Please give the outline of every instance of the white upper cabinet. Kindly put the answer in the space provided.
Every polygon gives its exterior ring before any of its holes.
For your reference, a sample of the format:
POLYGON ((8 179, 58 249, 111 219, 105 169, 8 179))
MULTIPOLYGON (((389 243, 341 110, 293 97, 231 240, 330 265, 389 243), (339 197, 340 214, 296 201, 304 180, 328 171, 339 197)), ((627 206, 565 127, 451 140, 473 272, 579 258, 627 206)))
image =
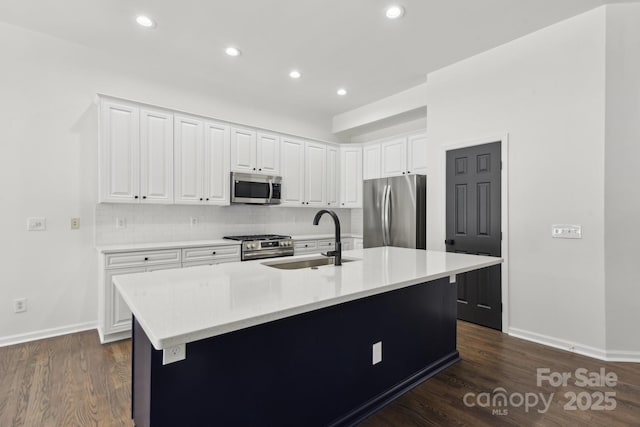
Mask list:
POLYGON ((282 178, 281 203, 285 205, 290 205, 299 206, 305 204, 304 193, 305 164, 305 145, 304 141, 283 137, 281 141, 281 166, 282 178))
POLYGON ((99 163, 99 201, 121 203, 158 203, 169 204, 173 203, 173 116, 171 112, 143 107, 122 101, 114 101, 104 98, 100 100, 99 163))
POLYGON ((363 174, 362 166, 363 158, 363 151, 361 147, 356 147, 342 146, 340 149, 340 165, 341 169, 340 178, 341 185, 340 196, 340 206, 347 208, 362 208, 363 174))
POLYGON ((408 137, 407 142, 407 170, 408 173, 423 174, 427 174, 427 138, 425 133, 408 137))
POLYGON ((281 151, 282 193, 281 204, 292 206, 309 206, 322 207, 327 205, 327 145, 323 143, 303 140, 286 137, 281 138, 281 151))
POLYGON ((181 204, 200 204, 204 201, 203 192, 203 170, 204 166, 203 161, 203 153, 204 125, 203 121, 199 119, 181 115, 175 115, 174 149, 175 169, 175 202, 181 204))
POLYGON ((253 130, 238 128, 231 128, 231 170, 235 172, 252 173, 271 175, 280 175, 280 138, 278 135, 261 132, 257 132, 253 130))
POLYGON ((380 144, 373 144, 369 145, 365 145, 363 149, 363 179, 375 179, 381 177, 381 148, 380 144))
POLYGON ((306 205, 320 207, 325 206, 326 200, 326 164, 327 148, 325 144, 312 142, 306 142, 305 151, 305 199, 306 205))
POLYGON ((410 174, 427 174, 427 145, 426 134, 421 133, 405 137, 401 137, 380 143, 365 146, 363 155, 364 159, 364 179, 369 179, 379 177, 386 177, 410 174), (372 172, 377 164, 376 153, 377 155, 376 146, 380 150, 379 155, 380 173, 378 177, 372 172))
POLYGON ((327 148, 326 181, 326 206, 339 206, 339 184, 340 180, 339 157, 339 151, 337 147, 328 145, 327 148))
POLYGON ((382 176, 396 176, 406 174, 407 170, 406 166, 407 158, 407 151, 406 138, 399 138, 381 144, 381 161, 382 169, 381 167, 382 176))
POLYGON ((173 204, 174 191, 173 186, 174 182, 173 167, 173 114, 162 111, 142 108, 140 114, 140 191, 142 202, 164 204, 173 204))
POLYGON ((230 201, 230 168, 229 164, 230 146, 230 131, 229 126, 214 122, 206 121, 204 125, 204 187, 203 192, 206 204, 224 205, 228 205, 230 201))
POLYGON ((256 153, 257 147, 256 132, 252 130, 237 128, 231 128, 231 170, 236 172, 253 173, 257 172, 256 159, 256 153))
POLYGON ((175 115, 174 149, 175 165, 175 204, 206 204, 229 205, 229 158, 230 130, 228 126, 185 115, 175 115))
POLYGON ((277 135, 261 132, 257 132, 257 137, 256 164, 258 173, 277 176, 280 175, 280 137, 277 135))

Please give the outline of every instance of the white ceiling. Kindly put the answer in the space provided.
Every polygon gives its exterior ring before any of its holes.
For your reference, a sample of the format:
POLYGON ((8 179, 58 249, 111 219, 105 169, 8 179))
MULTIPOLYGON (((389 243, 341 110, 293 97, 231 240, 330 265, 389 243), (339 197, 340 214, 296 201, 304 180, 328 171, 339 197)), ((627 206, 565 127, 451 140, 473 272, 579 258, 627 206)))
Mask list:
POLYGON ((141 70, 144 75, 154 75, 179 85, 184 83, 216 96, 264 108, 268 106, 278 111, 300 111, 328 121, 334 115, 409 88, 425 81, 427 73, 587 10, 612 1, 604 0, 398 0, 406 9, 406 16, 394 22, 385 18, 383 9, 394 0, 36 0, 0 0, 0 20, 72 41, 102 51, 141 70), (158 21, 157 29, 147 31, 136 24, 133 18, 143 12, 158 21), (230 44, 237 45, 244 53, 235 59, 224 55, 223 49, 230 44), (294 67, 304 74, 297 82, 289 78, 288 73, 294 67), (347 97, 338 97, 335 92, 340 85, 349 90, 347 97))

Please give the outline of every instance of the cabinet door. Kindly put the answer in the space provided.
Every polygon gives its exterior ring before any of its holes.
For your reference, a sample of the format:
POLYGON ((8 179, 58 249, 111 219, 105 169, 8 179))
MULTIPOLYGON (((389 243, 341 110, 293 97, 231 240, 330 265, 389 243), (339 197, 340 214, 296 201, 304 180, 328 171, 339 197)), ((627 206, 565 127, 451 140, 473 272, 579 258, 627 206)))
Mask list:
POLYGON ((140 199, 144 203, 169 204, 173 203, 174 194, 173 185, 174 180, 173 171, 173 113, 143 108, 140 113, 140 199))
POLYGON ((326 145, 319 143, 307 142, 305 149, 305 195, 306 205, 320 207, 326 206, 326 164, 327 150, 326 145))
POLYGON ((230 136, 230 130, 228 126, 213 122, 206 122, 204 126, 204 192, 205 202, 209 204, 222 205, 230 205, 230 173, 229 166, 230 136))
POLYGON ((304 142, 297 140, 283 138, 281 144, 282 153, 281 158, 282 181, 281 200, 282 204, 286 205, 301 206, 305 204, 304 195, 304 163, 305 147, 304 142))
POLYGON ((231 170, 236 172, 253 173, 257 172, 256 159, 256 132, 248 129, 232 128, 231 131, 231 170))
POLYGON ((203 203, 203 186, 204 182, 203 173, 204 164, 203 157, 203 122, 198 119, 185 116, 176 115, 174 121, 174 148, 175 170, 175 204, 199 204, 203 203))
POLYGON ((100 202, 111 202, 132 203, 139 201, 140 191, 140 152, 139 109, 135 106, 124 103, 119 103, 102 100, 100 106, 99 160, 100 202))
POLYGON ((326 206, 339 206, 339 185, 340 180, 339 178, 340 174, 338 148, 331 146, 327 146, 326 185, 327 185, 326 196, 326 206))
POLYGON ((426 134, 421 134, 419 135, 409 136, 407 144, 408 148, 407 167, 407 173, 413 173, 426 175, 427 171, 427 141, 426 134))
POLYGON ((138 273, 146 271, 145 267, 134 267, 132 268, 123 268, 105 271, 105 284, 104 288, 105 306, 105 316, 103 328, 103 334, 106 335, 117 332, 128 330, 131 328, 131 312, 112 282, 112 278, 117 275, 125 274, 138 273))
POLYGON ((363 151, 363 179, 376 179, 381 177, 381 148, 380 144, 375 144, 371 145, 364 146, 363 151))
POLYGON ((257 137, 257 152, 256 150, 258 173, 269 175, 280 175, 280 138, 276 135, 258 132, 257 137))
POLYGON ((406 138, 400 138, 391 141, 385 142, 381 144, 381 154, 382 176, 396 176, 406 174, 406 160, 407 156, 406 147, 406 138))
POLYGON ((341 207, 350 208, 362 208, 362 202, 363 181, 362 176, 362 148, 358 147, 341 147, 341 180, 341 189, 340 193, 341 201, 341 207))

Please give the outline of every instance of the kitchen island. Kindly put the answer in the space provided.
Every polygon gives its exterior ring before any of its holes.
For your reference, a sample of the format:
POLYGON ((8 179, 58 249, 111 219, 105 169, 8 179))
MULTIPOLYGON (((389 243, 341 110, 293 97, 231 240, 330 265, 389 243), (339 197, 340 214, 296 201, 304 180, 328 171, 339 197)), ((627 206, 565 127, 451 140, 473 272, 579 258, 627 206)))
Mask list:
MULTIPOLYGON (((416 385, 459 360, 456 344, 456 296, 455 275, 501 263, 499 258, 389 247, 346 251, 342 267, 329 265, 311 269, 285 270, 266 265, 275 261, 256 261, 116 276, 114 283, 133 314, 133 378, 132 411, 136 426, 203 425, 353 425, 416 385), (180 358, 184 350, 187 358, 172 363, 162 364, 180 358)), ((311 257, 287 257, 276 262, 287 262, 311 257)))

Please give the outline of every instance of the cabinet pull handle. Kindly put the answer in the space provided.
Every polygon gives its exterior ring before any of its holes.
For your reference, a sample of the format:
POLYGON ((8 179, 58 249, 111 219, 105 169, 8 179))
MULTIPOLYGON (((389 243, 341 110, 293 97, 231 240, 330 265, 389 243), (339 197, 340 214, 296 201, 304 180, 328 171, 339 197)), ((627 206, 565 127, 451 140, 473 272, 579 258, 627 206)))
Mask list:
POLYGON ((206 198, 206 201, 209 201, 209 198, 206 198))
POLYGON ((150 258, 146 257, 145 256, 144 261, 148 261, 149 259, 150 258))
POLYGON ((201 201, 203 201, 203 198, 198 199, 201 201))
POLYGON ((134 198, 137 199, 140 197, 137 195, 135 195, 134 198))
POLYGON ((407 171, 407 174, 410 174, 410 171, 407 171))
POLYGON ((403 170, 402 174, 406 174, 403 170))
POLYGON ((260 168, 257 170, 262 171, 262 169, 260 168))
POLYGON ((141 197, 144 199, 145 199, 148 197, 146 196, 141 197))
POLYGON ((212 255, 216 255, 216 251, 214 251, 213 250, 212 255))

